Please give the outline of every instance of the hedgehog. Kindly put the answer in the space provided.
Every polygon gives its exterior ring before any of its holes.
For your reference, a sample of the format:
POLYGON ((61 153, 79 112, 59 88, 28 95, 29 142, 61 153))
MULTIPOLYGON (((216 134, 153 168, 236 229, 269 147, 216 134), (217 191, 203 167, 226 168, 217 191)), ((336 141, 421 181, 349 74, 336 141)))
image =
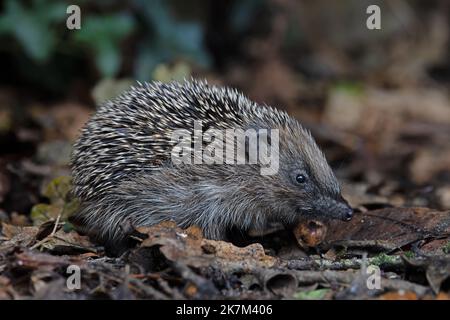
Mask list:
MULTIPOLYGON (((71 220, 77 227, 110 247, 122 247, 129 237, 126 226, 151 226, 163 221, 173 221, 182 229, 195 225, 201 228, 205 237, 220 240, 228 240, 229 230, 236 228, 244 232, 250 229, 263 231, 270 223, 278 223, 288 228, 307 218, 322 220, 337 219, 347 221, 351 219, 353 210, 342 196, 339 183, 322 152, 308 130, 284 111, 254 102, 233 88, 211 85, 204 81, 190 79, 183 82, 168 82, 138 83, 116 98, 101 104, 82 130, 80 136, 74 145, 71 161, 74 194, 81 200, 80 208, 71 220), (257 150, 277 144, 272 153, 277 156, 278 165, 276 172, 261 175, 261 168, 265 165, 260 161, 253 162, 245 161, 239 164, 226 162, 210 164, 174 161, 173 154, 180 142, 173 138, 175 131, 194 135, 196 121, 202 123, 200 133, 205 134, 209 129, 222 130, 253 130, 258 135, 269 137, 264 143, 257 143, 257 150), (276 131, 278 139, 270 139, 269 133, 276 131)), ((255 141, 245 138, 245 160, 249 160, 250 143, 255 141)), ((237 141, 226 141, 226 145, 237 146, 237 141)), ((189 142, 183 146, 193 149, 193 143, 189 142)))

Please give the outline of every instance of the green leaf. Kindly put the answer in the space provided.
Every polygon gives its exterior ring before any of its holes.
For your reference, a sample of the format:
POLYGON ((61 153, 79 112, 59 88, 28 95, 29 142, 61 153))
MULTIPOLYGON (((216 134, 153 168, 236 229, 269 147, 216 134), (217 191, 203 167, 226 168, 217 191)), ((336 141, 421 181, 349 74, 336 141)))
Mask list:
POLYGON ((41 204, 37 204, 32 207, 30 216, 32 220, 34 225, 39 225, 51 219, 56 219, 60 212, 61 212, 61 208, 58 206, 50 204, 46 204, 40 203, 41 204))
POLYGON ((43 191, 43 195, 51 200, 51 202, 54 202, 58 200, 65 200, 72 187, 71 181, 71 177, 67 176, 61 176, 54 179, 47 185, 43 191))

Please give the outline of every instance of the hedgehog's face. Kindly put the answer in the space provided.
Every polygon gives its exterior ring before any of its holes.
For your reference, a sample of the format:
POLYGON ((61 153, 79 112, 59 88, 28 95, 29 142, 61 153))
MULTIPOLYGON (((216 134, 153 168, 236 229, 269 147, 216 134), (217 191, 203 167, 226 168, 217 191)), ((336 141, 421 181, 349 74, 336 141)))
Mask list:
MULTIPOLYGON (((329 218, 347 221, 351 219, 353 211, 346 201, 342 197, 339 188, 333 189, 328 186, 324 187, 318 180, 309 168, 296 165, 292 165, 280 172, 285 185, 285 198, 283 202, 290 207, 290 212, 297 216, 306 216, 310 218, 323 219, 329 218)), ((333 174, 333 184, 338 185, 333 174)))
POLYGON ((280 209, 284 212, 283 215, 288 215, 285 220, 289 221, 294 221, 301 216, 317 219, 340 219, 346 221, 350 220, 353 214, 353 210, 341 195, 340 185, 322 153, 310 136, 306 135, 302 132, 300 137, 294 137, 291 131, 289 137, 283 137, 283 132, 280 132, 280 169, 278 174, 280 186, 274 190, 281 190, 275 193, 279 203, 281 203, 286 207, 280 209))

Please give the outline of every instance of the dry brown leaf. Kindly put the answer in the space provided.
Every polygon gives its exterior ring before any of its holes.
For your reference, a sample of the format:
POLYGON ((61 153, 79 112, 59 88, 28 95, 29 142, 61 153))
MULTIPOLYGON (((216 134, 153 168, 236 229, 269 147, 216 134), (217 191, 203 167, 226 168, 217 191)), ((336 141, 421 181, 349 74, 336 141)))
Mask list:
POLYGON ((353 219, 349 222, 333 221, 329 223, 327 236, 325 240, 328 243, 339 243, 351 245, 351 242, 359 242, 376 241, 388 248, 395 249, 420 240, 447 237, 450 235, 450 211, 441 211, 425 208, 386 208, 382 209, 360 213, 356 213, 353 219))
POLYGON ((66 232, 60 228, 55 234, 48 237, 48 241, 45 241, 42 245, 42 247, 47 249, 61 252, 62 251, 66 252, 69 251, 79 251, 77 250, 89 251, 93 250, 92 248, 94 247, 87 236, 82 236, 75 231, 66 232))
POLYGON ((7 240, 2 246, 19 245, 28 246, 35 241, 39 228, 34 226, 26 227, 16 226, 4 223, 2 223, 2 233, 7 240))
POLYGON ((146 247, 161 246, 160 250, 167 259, 183 263, 196 268, 202 267, 215 266, 223 270, 250 270, 255 268, 272 267, 277 264, 277 259, 266 255, 262 246, 257 243, 241 248, 227 242, 203 239, 201 231, 198 227, 191 227, 185 230, 176 227, 175 223, 169 222, 164 222, 151 227, 143 227, 136 229, 141 233, 145 234, 149 237, 142 242, 141 247, 146 247))

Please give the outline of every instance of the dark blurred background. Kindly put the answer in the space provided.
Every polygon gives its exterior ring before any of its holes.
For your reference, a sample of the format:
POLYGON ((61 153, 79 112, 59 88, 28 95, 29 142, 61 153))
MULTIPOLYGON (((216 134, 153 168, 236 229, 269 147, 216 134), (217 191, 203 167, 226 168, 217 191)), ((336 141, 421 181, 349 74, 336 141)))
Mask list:
POLYGON ((212 83, 237 87, 251 98, 286 110, 311 129, 344 184, 344 189, 352 205, 362 210, 390 205, 425 206, 443 209, 450 209, 450 110, 449 95, 450 73, 450 52, 449 34, 450 2, 446 0, 410 1, 345 0, 341 1, 248 0, 234 1, 179 0, 163 1, 89 1, 7 0, 0 3, 0 220, 13 220, 17 224, 28 223, 30 210, 36 203, 48 201, 42 195, 43 186, 56 177, 71 174, 68 168, 71 146, 82 126, 99 103, 118 94, 136 81, 166 81, 194 77, 205 78, 212 83), (66 26, 67 8, 71 3, 81 7, 81 30, 69 30, 66 26), (381 8, 381 30, 368 30, 366 8, 374 3, 381 8))

